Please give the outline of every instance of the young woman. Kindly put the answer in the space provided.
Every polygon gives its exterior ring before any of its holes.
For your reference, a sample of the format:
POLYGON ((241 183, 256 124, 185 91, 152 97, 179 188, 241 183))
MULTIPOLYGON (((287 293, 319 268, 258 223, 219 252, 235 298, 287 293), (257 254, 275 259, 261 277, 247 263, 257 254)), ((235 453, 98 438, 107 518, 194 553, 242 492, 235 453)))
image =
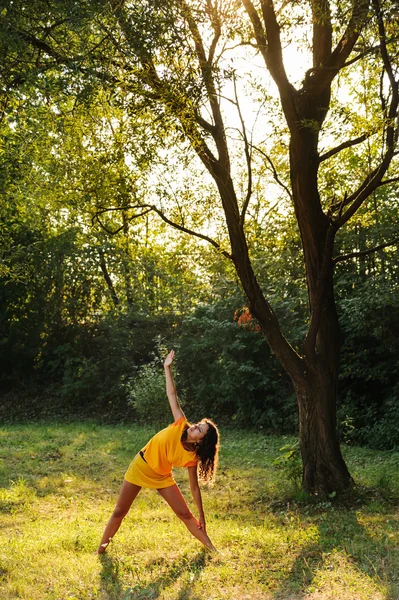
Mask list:
POLYGON ((171 372, 171 367, 174 357, 173 349, 167 356, 164 363, 166 382, 166 392, 175 422, 156 434, 136 456, 127 470, 116 506, 106 527, 98 551, 99 555, 104 553, 109 543, 117 531, 142 487, 156 489, 186 526, 191 533, 210 550, 216 550, 206 532, 206 524, 198 478, 205 482, 211 482, 215 477, 218 459, 219 443, 219 434, 216 426, 211 420, 205 419, 190 427, 180 406, 171 372), (188 468, 191 493, 198 510, 198 520, 193 516, 173 478, 172 471, 173 466, 188 468))

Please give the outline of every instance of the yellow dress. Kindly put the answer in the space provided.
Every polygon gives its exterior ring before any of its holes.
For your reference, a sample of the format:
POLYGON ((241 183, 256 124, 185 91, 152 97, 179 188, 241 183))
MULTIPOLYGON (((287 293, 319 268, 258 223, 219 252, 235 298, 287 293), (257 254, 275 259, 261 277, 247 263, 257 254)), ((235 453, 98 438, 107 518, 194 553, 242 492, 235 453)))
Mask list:
POLYGON ((172 467, 185 467, 194 466, 198 463, 194 452, 186 451, 181 442, 181 436, 184 430, 188 425, 187 421, 185 417, 181 417, 171 425, 157 433, 147 444, 142 450, 143 457, 138 453, 130 464, 124 479, 130 483, 143 487, 157 489, 169 487, 175 484, 172 472, 172 467))

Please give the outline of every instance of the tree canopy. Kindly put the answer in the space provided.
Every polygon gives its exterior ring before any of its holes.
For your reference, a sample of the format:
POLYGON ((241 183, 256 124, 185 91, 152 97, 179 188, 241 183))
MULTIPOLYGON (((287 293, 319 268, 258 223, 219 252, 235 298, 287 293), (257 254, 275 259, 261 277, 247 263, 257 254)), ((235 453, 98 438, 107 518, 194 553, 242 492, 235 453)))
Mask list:
POLYGON ((43 322, 81 324, 91 322, 97 311, 108 311, 125 306, 153 314, 189 312, 201 299, 208 301, 220 286, 234 296, 238 279, 252 316, 292 382, 297 396, 304 485, 309 492, 345 489, 351 480, 339 450, 336 428, 336 400, 342 339, 336 303, 350 311, 350 299, 365 293, 364 282, 382 280, 388 290, 396 289, 398 225, 396 195, 398 175, 398 30, 394 2, 375 0, 287 2, 232 0, 109 2, 6 2, 1 14, 2 156, 3 218, 7 232, 3 248, 2 275, 10 285, 6 294, 9 313, 19 321, 28 309, 38 314, 44 303, 52 318, 40 317, 34 335, 43 338, 43 322), (39 273, 36 292, 20 293, 31 272, 39 273))

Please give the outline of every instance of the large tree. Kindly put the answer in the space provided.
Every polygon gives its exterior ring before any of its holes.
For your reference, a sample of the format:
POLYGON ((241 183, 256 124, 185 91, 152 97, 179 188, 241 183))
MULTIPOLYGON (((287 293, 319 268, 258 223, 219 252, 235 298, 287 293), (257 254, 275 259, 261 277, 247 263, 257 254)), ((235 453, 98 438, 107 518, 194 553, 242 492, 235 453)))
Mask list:
MULTIPOLYGON (((180 143, 184 160, 190 148, 203 167, 202 177, 216 188, 228 236, 228 247, 219 235, 195 228, 195 221, 146 198, 137 188, 124 206, 97 206, 97 215, 119 207, 128 220, 150 209, 171 225, 211 242, 234 266, 253 313, 271 348, 291 378, 298 402, 304 489, 314 493, 340 491, 351 485, 351 478, 341 454, 336 428, 336 399, 341 338, 334 296, 334 266, 359 252, 335 256, 335 238, 357 211, 375 197, 380 187, 397 181, 398 96, 397 28, 393 3, 379 0, 310 0, 306 2, 262 0, 142 0, 138 1, 110 0, 101 3, 71 2, 34 2, 29 11, 12 1, 4 14, 3 72, 6 94, 27 83, 50 81, 48 89, 76 95, 83 101, 98 85, 111 92, 110 101, 120 102, 137 140, 140 134, 145 152, 157 154, 149 140, 148 129, 175 157, 180 143), (295 349, 284 334, 270 302, 272 283, 260 286, 248 242, 247 226, 261 158, 292 201, 301 240, 305 267, 309 317, 307 330, 301 347, 295 349), (245 121, 247 109, 243 108, 241 83, 245 75, 245 63, 251 79, 251 61, 266 74, 260 83, 253 81, 259 104, 258 130, 264 118, 264 145, 250 136, 245 121), (289 77, 285 50, 296 46, 305 64, 302 81, 295 83, 289 77), (281 119, 279 147, 280 174, 268 152, 274 147, 273 128, 265 119, 274 113, 276 123, 281 119), (346 103, 354 102, 354 110, 339 102, 339 83, 344 82, 354 90, 358 85, 365 92, 356 98, 348 93, 346 103), (367 159, 350 168, 357 148, 363 149, 367 143, 367 159), (225 97, 236 110, 237 120, 231 130, 225 97), (246 62, 239 60, 238 46, 246 51, 246 62), (284 170, 290 173, 285 181, 284 170)), ((135 148, 132 153, 139 163, 143 158, 135 148)), ((170 161, 171 171, 177 163, 170 161)))

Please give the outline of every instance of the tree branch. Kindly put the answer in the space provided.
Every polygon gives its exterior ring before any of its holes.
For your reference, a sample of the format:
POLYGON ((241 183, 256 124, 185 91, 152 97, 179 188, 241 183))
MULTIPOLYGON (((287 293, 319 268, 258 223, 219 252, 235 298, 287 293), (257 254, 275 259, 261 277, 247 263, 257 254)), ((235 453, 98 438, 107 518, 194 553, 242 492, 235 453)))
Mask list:
POLYGON ((399 182, 399 177, 394 177, 396 178, 385 179, 387 180, 382 180, 378 186, 379 187, 393 183, 399 182))
POLYGON ((288 125, 292 131, 298 129, 298 117, 294 99, 295 89, 289 81, 285 69, 283 61, 280 35, 279 31, 280 27, 277 21, 273 0, 261 0, 261 5, 263 20, 263 25, 259 15, 254 5, 251 0, 241 0, 248 15, 251 21, 254 34, 257 44, 265 63, 266 67, 277 85, 279 92, 282 106, 288 125))
POLYGON ((398 117, 399 95, 399 84, 395 79, 391 62, 387 50, 385 28, 379 0, 372 0, 377 18, 380 39, 381 53, 383 59, 384 67, 389 79, 391 92, 391 99, 387 113, 386 144, 386 151, 380 163, 364 180, 355 192, 344 200, 342 207, 348 206, 347 211, 336 220, 337 227, 340 227, 350 219, 372 192, 382 185, 385 185, 383 178, 388 169, 395 154, 395 146, 398 140, 399 124, 397 123, 398 117))
MULTIPOLYGON (((97 78, 110 83, 118 84, 120 83, 118 79, 109 75, 109 74, 102 70, 101 72, 84 68, 80 63, 85 56, 79 56, 69 57, 58 52, 46 42, 37 38, 33 35, 22 31, 15 32, 23 39, 39 50, 42 51, 55 60, 57 65, 64 64, 62 65, 71 66, 71 65, 85 75, 89 74, 93 75, 97 78)), ((14 85, 18 85, 23 79, 19 82, 16 77, 13 83, 14 85)), ((44 69, 39 70, 48 70, 49 66, 44 69)), ((95 49, 93 48, 88 54, 95 49)), ((103 42, 105 38, 101 41, 103 42)))
POLYGON ((399 124, 394 127, 394 120, 398 120, 399 89, 399 85, 395 78, 391 61, 387 50, 385 26, 379 0, 372 0, 377 18, 379 32, 381 51, 384 67, 389 79, 392 95, 389 110, 387 114, 388 124, 386 134, 386 139, 387 151, 389 152, 392 146, 392 152, 395 144, 397 143, 398 139, 399 124))
POLYGON ((211 19, 213 28, 215 33, 209 50, 208 63, 208 67, 211 68, 212 66, 216 48, 221 35, 221 24, 220 15, 218 14, 216 6, 212 4, 212 0, 206 0, 208 14, 211 19))
MULTIPOLYGON (((376 45, 368 48, 362 52, 361 52, 356 56, 352 59, 348 61, 347 60, 343 66, 343 67, 347 67, 353 64, 359 60, 360 60, 366 56, 381 49, 380 43, 376 45)), ((397 42, 399 38, 395 36, 393 36, 386 40, 386 45, 387 45, 391 43, 397 42)))
POLYGON ((337 263, 348 260, 352 258, 356 258, 368 255, 388 247, 395 245, 399 243, 399 237, 397 237, 392 240, 388 242, 367 250, 357 252, 353 252, 345 255, 338 256, 333 259, 333 263, 334 267, 337 263))
POLYGON ((118 229, 114 230, 109 229, 100 219, 100 215, 101 215, 107 212, 116 211, 123 211, 129 209, 138 208, 138 206, 133 207, 129 207, 117 208, 118 207, 105 208, 100 210, 96 212, 96 214, 92 216, 92 224, 93 226, 96 220, 102 228, 110 235, 114 236, 121 232, 125 227, 127 222, 130 222, 135 219, 142 217, 151 212, 151 207, 141 213, 133 215, 133 216, 128 218, 118 229))
POLYGON ((268 45, 267 46, 266 56, 267 66, 280 91, 285 97, 288 92, 288 97, 291 97, 293 87, 288 80, 283 61, 282 48, 280 36, 280 27, 277 21, 273 0, 261 0, 261 7, 268 45))
POLYGON ((337 228, 341 227, 353 216, 363 203, 370 195, 374 191, 383 184, 382 179, 389 167, 393 154, 392 148, 387 150, 379 166, 372 171, 364 180, 357 190, 350 196, 346 195, 340 205, 340 216, 335 221, 337 228), (342 209, 348 206, 347 210, 342 215, 342 209))
POLYGON ((313 67, 318 68, 324 65, 331 53, 332 43, 332 31, 330 5, 329 0, 312 0, 311 4, 312 8, 313 26, 313 67))
POLYGON ((236 102, 237 109, 242 128, 242 132, 244 143, 244 150, 246 159, 248 176, 248 180, 247 191, 245 199, 243 204, 242 211, 240 217, 240 225, 243 226, 245 221, 245 216, 252 194, 252 173, 251 154, 249 148, 249 144, 246 131, 245 123, 242 114, 238 98, 235 75, 234 73, 233 78, 234 90, 236 102))
POLYGON ((155 212, 162 220, 172 227, 182 232, 206 241, 216 248, 222 255, 231 260, 232 260, 231 254, 221 248, 220 244, 208 236, 192 230, 176 223, 170 219, 159 209, 155 205, 141 204, 139 205, 130 205, 118 208, 119 207, 100 208, 92 218, 92 225, 96 220, 105 231, 111 235, 115 235, 121 231, 125 226, 125 223, 121 227, 114 231, 109 230, 100 220, 99 216, 107 212, 114 211, 120 211, 135 210, 138 208, 146 209, 143 212, 133 215, 126 220, 129 222, 135 219, 143 216, 151 212, 155 212))
POLYGON ((369 48, 360 53, 352 59, 344 63, 343 68, 350 66, 363 58, 369 54, 373 52, 375 52, 380 49, 380 45, 376 45, 369 48))
MULTIPOLYGON (((221 33, 220 28, 219 16, 217 15, 218 20, 215 25, 213 16, 212 24, 215 28, 215 36, 212 42, 210 54, 207 59, 202 38, 196 21, 192 14, 191 9, 184 0, 180 0, 183 11, 183 15, 187 22, 194 43, 203 81, 205 85, 215 125, 212 135, 218 150, 220 164, 226 171, 230 171, 230 160, 228 148, 226 143, 224 123, 217 96, 215 84, 212 73, 212 60, 215 49, 221 33)), ((210 3, 208 0, 208 8, 210 3)), ((211 8, 215 12, 214 7, 211 8)))
POLYGON ((198 124, 202 125, 203 129, 211 133, 215 140, 217 137, 216 128, 203 119, 195 110, 192 114, 188 114, 189 108, 179 100, 167 84, 164 83, 159 77, 151 57, 142 62, 144 67, 142 75, 142 80, 146 82, 153 90, 153 97, 164 105, 179 121, 193 148, 211 175, 216 178, 217 169, 219 165, 218 160, 214 155, 199 132, 196 126, 198 124), (173 102, 169 102, 172 96, 173 102))
POLYGON ((386 72, 388 76, 392 90, 397 90, 398 85, 395 79, 392 66, 387 49, 386 42, 386 35, 384 22, 380 4, 379 0, 372 0, 372 2, 377 18, 378 27, 379 31, 380 43, 380 48, 381 54, 386 72))
POLYGON ((37 38, 31 34, 18 30, 20 31, 15 32, 24 40, 28 42, 33 46, 41 50, 56 60, 57 64, 63 64, 72 62, 74 60, 63 56, 55 50, 46 42, 37 38))
POLYGON ((266 34, 263 27, 260 17, 251 0, 242 0, 242 3, 251 21, 254 32, 255 38, 257 43, 257 47, 261 53, 267 66, 267 43, 266 34))
POLYGON ((264 151, 259 148, 255 146, 252 147, 263 156, 264 156, 269 164, 275 180, 281 188, 285 190, 285 191, 288 195, 291 201, 293 199, 291 191, 280 179, 277 171, 274 164, 271 159, 264 151))
MULTIPOLYGON (((158 74, 152 56, 147 52, 146 56, 140 58, 143 68, 141 75, 141 81, 146 83, 152 90, 152 97, 164 105, 167 110, 179 121, 192 146, 204 165, 219 185, 226 178, 220 174, 223 169, 228 173, 230 169, 230 161, 225 136, 223 122, 211 71, 208 66, 205 50, 197 24, 185 0, 180 0, 180 5, 183 15, 186 20, 193 39, 204 83, 206 87, 215 125, 207 122, 185 98, 176 94, 176 90, 167 82, 163 81, 158 74), (217 159, 206 143, 199 130, 198 125, 211 134, 218 150, 219 156, 217 159)), ((131 43, 130 36, 132 35, 124 7, 115 1, 114 10, 120 26, 128 43, 131 43)))
POLYGON ((164 215, 164 213, 154 206, 151 208, 159 215, 162 220, 171 226, 178 230, 208 242, 212 245, 224 256, 230 260, 232 260, 232 256, 226 251, 221 249, 221 245, 211 238, 203 234, 194 231, 180 225, 172 221, 164 215))
POLYGON ((211 132, 212 138, 215 134, 215 126, 210 123, 204 119, 196 110, 195 114, 195 118, 197 122, 204 130, 209 132, 210 134, 211 132))
POLYGON ((361 143, 374 134, 372 133, 365 133, 360 136, 352 140, 348 140, 344 142, 336 147, 319 156, 319 161, 320 163, 330 158, 338 153, 344 149, 348 148, 361 143))
POLYGON ((346 29, 334 50, 331 53, 321 68, 315 68, 307 81, 312 83, 312 87, 316 87, 319 89, 324 89, 330 86, 337 73, 343 68, 357 41, 368 16, 368 10, 369 0, 354 0, 352 14, 346 29))

